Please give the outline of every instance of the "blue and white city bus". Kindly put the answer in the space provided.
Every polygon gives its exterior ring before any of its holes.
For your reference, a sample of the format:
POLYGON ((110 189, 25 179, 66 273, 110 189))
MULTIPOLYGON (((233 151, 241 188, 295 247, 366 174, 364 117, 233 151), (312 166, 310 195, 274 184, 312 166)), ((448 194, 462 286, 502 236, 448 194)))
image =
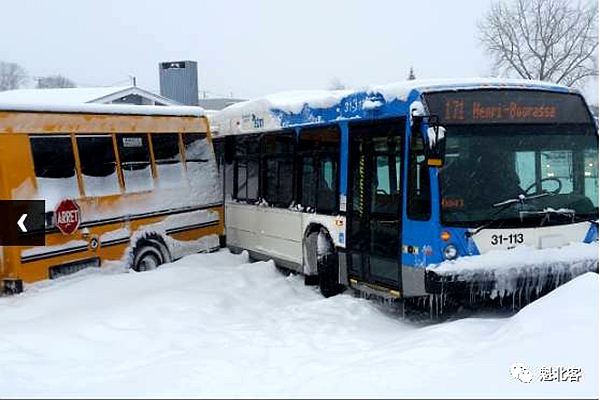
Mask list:
POLYGON ((232 105, 213 117, 215 148, 224 184, 226 237, 228 248, 247 251, 256 259, 273 259, 278 265, 305 274, 307 282, 316 282, 325 297, 339 293, 346 287, 390 299, 411 299, 459 297, 500 298, 510 293, 525 297, 538 296, 580 274, 598 269, 598 130, 584 98, 577 90, 544 82, 519 80, 471 79, 460 81, 410 81, 359 90, 292 92, 272 95, 232 105))

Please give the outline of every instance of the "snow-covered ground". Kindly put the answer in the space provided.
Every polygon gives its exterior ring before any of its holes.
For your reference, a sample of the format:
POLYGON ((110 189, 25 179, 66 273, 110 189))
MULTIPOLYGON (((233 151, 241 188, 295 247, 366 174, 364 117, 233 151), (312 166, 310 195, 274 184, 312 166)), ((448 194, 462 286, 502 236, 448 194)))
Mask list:
POLYGON ((88 270, 59 280, 31 285, 22 295, 0 298, 0 397, 350 397, 537 398, 598 397, 598 274, 584 274, 508 318, 477 317, 430 325, 416 324, 396 317, 372 302, 345 294, 325 300, 314 287, 306 287, 300 277, 282 275, 271 262, 247 263, 246 255, 234 255, 224 250, 218 253, 190 256, 151 272, 121 273, 118 263, 102 271, 88 270), (542 367, 581 367, 580 382, 540 381, 542 367), (510 366, 519 361, 533 374, 530 384, 511 377, 510 366))

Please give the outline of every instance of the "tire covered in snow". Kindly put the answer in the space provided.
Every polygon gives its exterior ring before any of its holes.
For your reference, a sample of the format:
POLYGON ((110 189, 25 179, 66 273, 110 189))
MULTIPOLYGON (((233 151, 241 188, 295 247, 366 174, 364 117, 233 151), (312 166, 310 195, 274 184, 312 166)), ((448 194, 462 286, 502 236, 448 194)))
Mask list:
POLYGON ((344 288, 338 281, 339 272, 338 257, 332 240, 327 231, 323 228, 309 234, 306 240, 308 245, 312 247, 311 252, 316 255, 316 263, 318 275, 318 283, 321 294, 325 297, 330 297, 341 293, 344 288))
POLYGON ((137 241, 132 251, 132 259, 130 267, 134 270, 138 272, 146 271, 155 269, 166 262, 170 262, 171 259, 169 251, 162 238, 157 234, 148 234, 147 236, 137 241))

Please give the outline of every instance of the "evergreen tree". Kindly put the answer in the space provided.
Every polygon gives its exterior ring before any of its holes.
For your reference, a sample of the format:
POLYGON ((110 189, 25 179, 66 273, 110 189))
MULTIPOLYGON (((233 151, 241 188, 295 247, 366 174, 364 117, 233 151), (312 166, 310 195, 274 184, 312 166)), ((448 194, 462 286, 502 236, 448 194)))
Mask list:
POLYGON ((411 67, 409 73, 408 80, 415 80, 416 78, 415 73, 414 75, 413 67, 411 67))

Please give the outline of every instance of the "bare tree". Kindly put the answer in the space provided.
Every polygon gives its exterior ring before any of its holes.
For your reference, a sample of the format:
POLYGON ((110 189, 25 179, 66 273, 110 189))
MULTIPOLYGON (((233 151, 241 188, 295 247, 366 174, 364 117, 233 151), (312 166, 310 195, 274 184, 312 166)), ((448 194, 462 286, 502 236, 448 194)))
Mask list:
POLYGON ((332 90, 342 90, 347 88, 346 86, 339 78, 335 77, 330 80, 329 89, 332 90))
POLYGON ((76 86, 75 82, 61 75, 54 75, 38 78, 37 79, 37 83, 36 87, 41 89, 50 88, 75 88, 76 86))
POLYGON ((576 4, 571 0, 514 0, 510 4, 501 1, 492 5, 491 9, 478 24, 479 38, 494 62, 494 69, 506 75, 513 71, 523 78, 545 80, 570 86, 582 83, 585 78, 598 75, 596 51, 598 47, 598 1, 576 4))
POLYGON ((28 78, 27 74, 24 68, 19 65, 15 63, 5 62, 0 61, 0 91, 12 90, 17 89, 23 86, 26 82, 28 78))

